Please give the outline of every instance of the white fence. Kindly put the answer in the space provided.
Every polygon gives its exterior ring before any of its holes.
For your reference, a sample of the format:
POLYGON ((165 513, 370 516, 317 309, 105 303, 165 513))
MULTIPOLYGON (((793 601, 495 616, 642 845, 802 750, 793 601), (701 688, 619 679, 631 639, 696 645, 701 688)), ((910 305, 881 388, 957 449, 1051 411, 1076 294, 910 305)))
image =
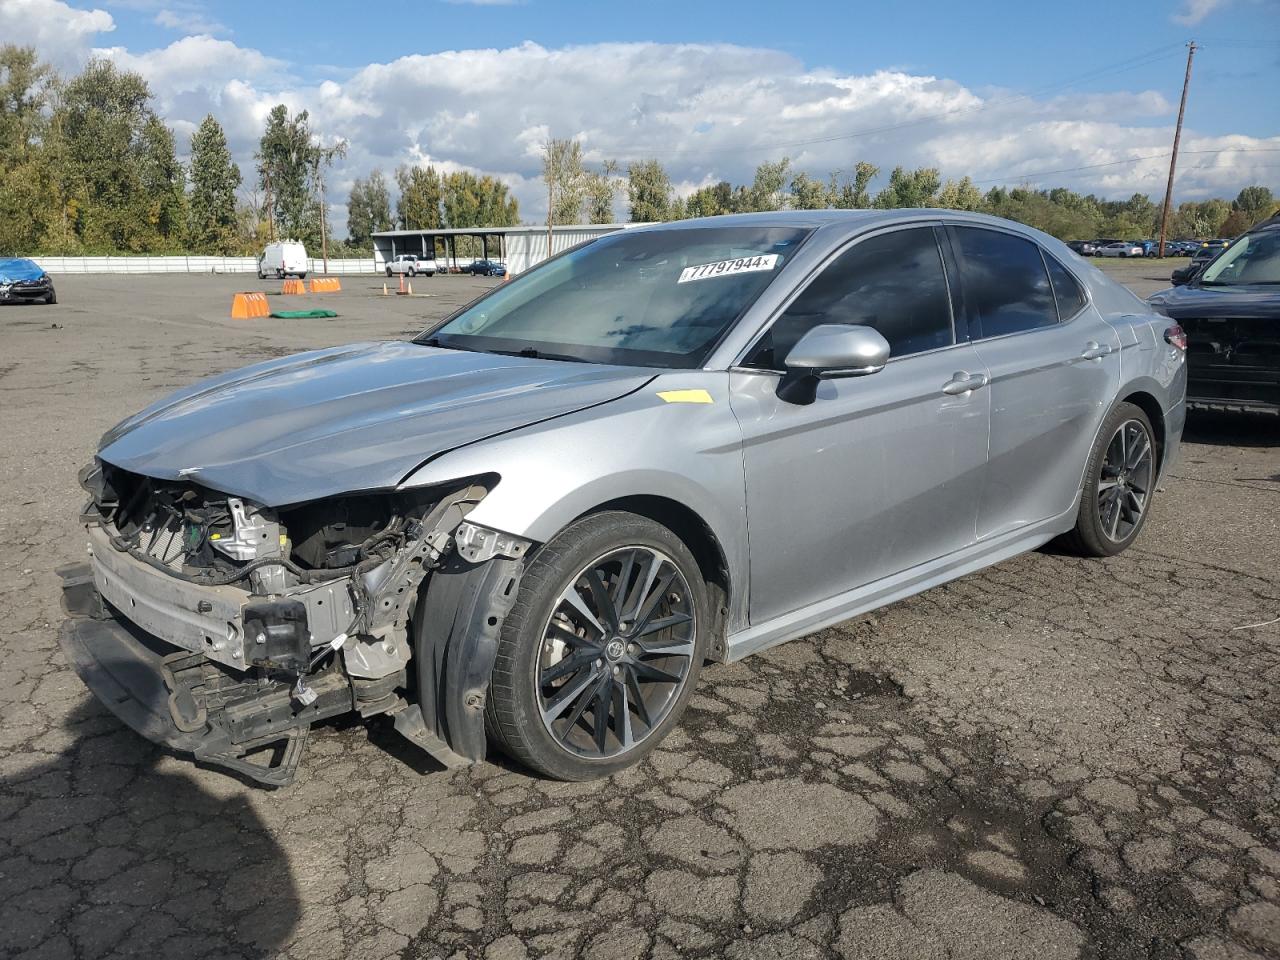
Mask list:
MULTIPOLYGON (((256 273, 257 260, 253 257, 185 256, 119 256, 73 257, 32 257, 41 267, 53 275, 110 273, 115 274, 151 274, 174 273, 207 274, 256 273)), ((372 274, 377 273, 374 258, 348 259, 331 259, 328 274, 334 275, 372 274)), ((324 261, 319 258, 310 258, 308 273, 323 274, 324 261)))

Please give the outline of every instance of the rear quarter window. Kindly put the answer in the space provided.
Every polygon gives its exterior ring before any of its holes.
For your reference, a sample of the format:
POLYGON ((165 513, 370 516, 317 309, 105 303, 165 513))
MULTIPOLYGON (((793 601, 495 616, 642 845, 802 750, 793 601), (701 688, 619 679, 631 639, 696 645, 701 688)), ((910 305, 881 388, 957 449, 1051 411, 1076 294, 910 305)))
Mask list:
POLYGON ((1071 319, 1087 304, 1087 297, 1083 286, 1060 262, 1051 255, 1044 253, 1044 261, 1047 267, 1060 318, 1062 322, 1071 319))

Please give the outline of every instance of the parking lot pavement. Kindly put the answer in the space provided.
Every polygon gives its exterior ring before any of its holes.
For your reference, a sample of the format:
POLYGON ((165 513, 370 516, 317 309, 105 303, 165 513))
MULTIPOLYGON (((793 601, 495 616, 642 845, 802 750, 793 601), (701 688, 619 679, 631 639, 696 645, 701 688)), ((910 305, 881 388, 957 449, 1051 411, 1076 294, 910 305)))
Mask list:
POLYGON ((306 347, 405 334, 490 283, 446 276, 414 285, 432 297, 381 299, 381 280, 344 278, 344 293, 314 298, 342 314, 334 321, 227 321, 233 278, 60 278, 58 306, 0 309, 0 613, 0 954, 54 957, 456 957, 1005 958, 1135 957, 1237 960, 1280 955, 1280 427, 1270 420, 1192 419, 1183 454, 1136 549, 1104 562, 1038 551, 738 664, 708 668, 684 725, 641 767, 603 783, 549 783, 501 761, 444 774, 380 722, 319 728, 295 785, 267 792, 168 756, 127 731, 88 695, 57 649, 57 567, 83 555, 75 474, 106 427, 164 392, 210 373, 306 347))

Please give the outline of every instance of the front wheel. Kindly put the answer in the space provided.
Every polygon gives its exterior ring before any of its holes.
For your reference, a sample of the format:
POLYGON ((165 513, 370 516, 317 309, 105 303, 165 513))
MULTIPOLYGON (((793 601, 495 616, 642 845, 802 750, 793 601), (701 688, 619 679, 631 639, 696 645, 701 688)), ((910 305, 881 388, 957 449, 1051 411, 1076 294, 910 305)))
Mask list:
POLYGON ((1158 470, 1157 452, 1152 425, 1146 413, 1134 404, 1125 402, 1118 405, 1106 419, 1088 459, 1076 526, 1064 539, 1067 546, 1082 555, 1100 557, 1118 555, 1134 542, 1146 520, 1154 497, 1158 470))
POLYGON ((648 518, 610 510, 573 523, 537 552, 522 578, 516 603, 504 622, 486 704, 486 726, 496 745, 511 757, 544 774, 561 780, 584 780, 605 776, 640 762, 677 723, 693 693, 707 647, 710 620, 707 590, 691 552, 672 531, 648 518))
POLYGON ((408 278, 412 278, 416 277, 416 271, 413 267, 408 270, 408 278))

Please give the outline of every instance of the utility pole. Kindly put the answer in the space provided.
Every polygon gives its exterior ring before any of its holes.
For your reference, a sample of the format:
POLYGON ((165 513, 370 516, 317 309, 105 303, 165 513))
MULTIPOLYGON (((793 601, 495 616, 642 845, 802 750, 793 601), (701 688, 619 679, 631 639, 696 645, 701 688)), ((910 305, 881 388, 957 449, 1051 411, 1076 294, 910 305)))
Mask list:
POLYGON ((1198 45, 1193 39, 1188 45, 1188 53, 1185 73, 1170 162, 1167 186, 1161 217, 1158 245, 1158 256, 1162 259, 1165 255, 1165 245, 1168 221, 1170 213, 1176 165, 1192 67, 1192 61, 1198 45))

